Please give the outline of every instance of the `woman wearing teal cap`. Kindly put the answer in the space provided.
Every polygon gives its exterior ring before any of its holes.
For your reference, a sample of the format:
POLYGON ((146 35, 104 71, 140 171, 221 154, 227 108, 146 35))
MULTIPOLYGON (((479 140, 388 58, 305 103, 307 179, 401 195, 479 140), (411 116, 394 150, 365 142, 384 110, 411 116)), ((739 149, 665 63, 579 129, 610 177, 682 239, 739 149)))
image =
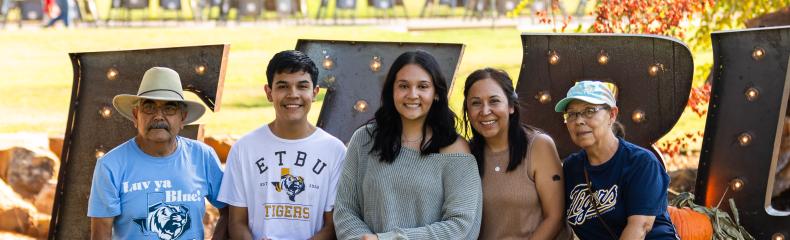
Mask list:
POLYGON ((565 159, 563 169, 565 180, 566 206, 566 220, 580 239, 677 239, 676 232, 667 212, 667 189, 669 182, 669 177, 656 157, 649 151, 615 136, 613 129, 619 110, 613 95, 605 83, 596 81, 580 81, 569 90, 566 98, 560 100, 554 110, 562 113, 572 141, 583 149, 565 159))

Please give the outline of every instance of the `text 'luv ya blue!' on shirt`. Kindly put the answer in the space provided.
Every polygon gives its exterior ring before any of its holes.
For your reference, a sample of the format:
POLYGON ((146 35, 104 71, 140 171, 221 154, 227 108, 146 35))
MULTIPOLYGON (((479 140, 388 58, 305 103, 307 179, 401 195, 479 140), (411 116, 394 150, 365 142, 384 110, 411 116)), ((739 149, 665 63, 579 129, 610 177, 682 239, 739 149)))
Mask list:
POLYGON ((162 157, 154 157, 144 153, 132 139, 120 145, 105 155, 97 162, 94 172, 87 216, 101 218, 113 217, 113 239, 204 239, 202 220, 205 212, 205 199, 209 200, 215 207, 222 208, 226 205, 216 200, 223 174, 219 161, 213 149, 200 142, 178 136, 176 149, 172 154, 162 157))

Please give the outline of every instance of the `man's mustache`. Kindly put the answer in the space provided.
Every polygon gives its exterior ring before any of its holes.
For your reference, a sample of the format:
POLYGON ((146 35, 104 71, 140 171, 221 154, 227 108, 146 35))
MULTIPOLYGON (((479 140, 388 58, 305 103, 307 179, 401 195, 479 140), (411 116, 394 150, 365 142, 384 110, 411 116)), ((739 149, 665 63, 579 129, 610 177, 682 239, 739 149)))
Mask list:
POLYGON ((163 129, 169 131, 170 129, 167 123, 163 122, 154 122, 148 126, 148 130, 159 129, 163 129))

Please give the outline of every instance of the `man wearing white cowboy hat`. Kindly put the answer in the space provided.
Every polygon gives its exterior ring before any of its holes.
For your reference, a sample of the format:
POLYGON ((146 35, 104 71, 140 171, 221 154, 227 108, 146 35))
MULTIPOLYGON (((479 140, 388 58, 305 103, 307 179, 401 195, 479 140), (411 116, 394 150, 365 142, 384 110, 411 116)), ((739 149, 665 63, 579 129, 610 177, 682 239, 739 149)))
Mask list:
POLYGON ((137 95, 121 94, 114 97, 113 105, 121 115, 133 121, 138 133, 135 137, 118 146, 99 159, 95 167, 87 215, 91 218, 91 236, 95 239, 203 239, 203 216, 205 212, 205 198, 222 213, 213 237, 223 237, 226 230, 226 205, 216 200, 223 174, 217 155, 211 148, 201 142, 177 136, 184 125, 194 122, 202 116, 206 109, 199 103, 184 99, 179 75, 172 68, 154 67, 144 73, 137 95))

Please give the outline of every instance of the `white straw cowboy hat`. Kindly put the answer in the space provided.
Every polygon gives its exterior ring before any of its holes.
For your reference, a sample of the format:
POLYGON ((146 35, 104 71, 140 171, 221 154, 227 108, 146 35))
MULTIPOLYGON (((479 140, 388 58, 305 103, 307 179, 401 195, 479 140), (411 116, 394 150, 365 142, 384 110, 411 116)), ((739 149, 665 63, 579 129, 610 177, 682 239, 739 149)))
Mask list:
POLYGON ((186 100, 183 95, 183 91, 180 78, 177 72, 169 68, 161 67, 154 67, 146 71, 140 84, 137 95, 123 94, 118 95, 113 98, 113 105, 118 112, 123 116, 133 121, 134 117, 132 113, 133 104, 140 99, 144 99, 182 102, 186 104, 186 108, 187 114, 186 118, 183 122, 184 125, 192 123, 201 117, 206 112, 205 107, 196 101, 186 100))

